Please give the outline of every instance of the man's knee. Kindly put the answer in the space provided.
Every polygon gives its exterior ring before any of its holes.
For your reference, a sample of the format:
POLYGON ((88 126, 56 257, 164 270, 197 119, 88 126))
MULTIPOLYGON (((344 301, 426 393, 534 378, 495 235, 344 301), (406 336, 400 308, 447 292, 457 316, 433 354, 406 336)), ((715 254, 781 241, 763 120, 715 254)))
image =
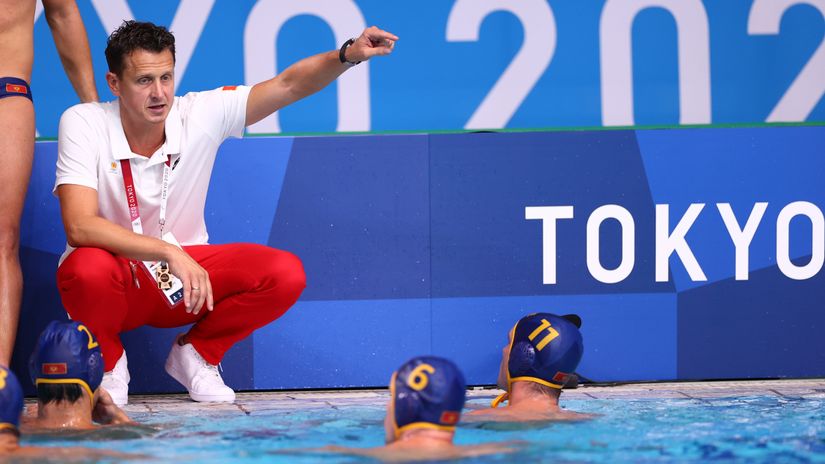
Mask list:
POLYGON ((275 268, 277 271, 277 286, 283 288, 287 288, 297 293, 296 298, 302 293, 306 286, 306 277, 302 261, 295 255, 289 252, 281 251, 281 254, 278 256, 275 268))
POLYGON ((12 224, 7 221, 0 221, 0 258, 12 257, 16 259, 19 251, 19 224, 12 224))
POLYGON ((95 248, 78 248, 71 253, 58 269, 58 282, 63 290, 63 284, 71 281, 73 285, 87 285, 91 286, 110 285, 113 278, 117 279, 120 274, 118 261, 116 257, 106 250, 95 248))
POLYGON ((267 248, 266 253, 266 258, 262 265, 261 272, 276 290, 281 294, 288 293, 291 299, 296 300, 300 295, 306 286, 306 278, 302 262, 296 255, 286 251, 271 248, 267 248))

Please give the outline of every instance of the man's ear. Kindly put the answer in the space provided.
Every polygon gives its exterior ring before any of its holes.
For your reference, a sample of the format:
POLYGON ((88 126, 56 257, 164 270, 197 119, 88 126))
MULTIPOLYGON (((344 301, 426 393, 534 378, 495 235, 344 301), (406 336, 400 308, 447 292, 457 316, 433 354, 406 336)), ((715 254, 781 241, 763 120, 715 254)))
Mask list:
POLYGON ((107 84, 109 88, 113 95, 120 97, 119 87, 120 83, 119 77, 114 73, 110 71, 106 73, 106 78, 107 84))

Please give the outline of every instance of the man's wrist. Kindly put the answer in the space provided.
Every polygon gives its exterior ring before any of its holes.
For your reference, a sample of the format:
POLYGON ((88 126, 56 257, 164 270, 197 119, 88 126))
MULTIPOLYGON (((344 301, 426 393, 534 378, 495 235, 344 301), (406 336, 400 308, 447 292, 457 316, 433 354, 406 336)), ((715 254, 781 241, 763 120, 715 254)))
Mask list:
POLYGON ((351 61, 347 58, 346 53, 347 49, 355 42, 355 38, 351 38, 344 42, 344 43, 339 50, 339 61, 343 64, 349 64, 350 66, 354 66, 360 63, 362 61, 357 61, 355 62, 351 61))
POLYGON ((163 261, 168 262, 171 260, 175 253, 179 251, 179 248, 167 242, 163 241, 163 245, 160 254, 160 260, 163 261))

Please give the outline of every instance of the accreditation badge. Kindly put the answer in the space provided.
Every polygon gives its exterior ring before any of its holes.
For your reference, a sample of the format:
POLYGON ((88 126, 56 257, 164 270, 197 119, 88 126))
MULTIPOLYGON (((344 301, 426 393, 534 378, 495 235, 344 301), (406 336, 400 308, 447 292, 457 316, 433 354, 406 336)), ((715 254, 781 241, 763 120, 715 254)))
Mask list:
MULTIPOLYGON (((152 281, 157 283, 158 290, 164 295, 164 299, 171 308, 183 300, 183 284, 181 280, 169 271, 168 263, 162 261, 142 261, 144 269, 149 273, 152 281)), ((162 239, 167 242, 181 249, 181 247, 171 232, 168 232, 163 235, 162 239)))

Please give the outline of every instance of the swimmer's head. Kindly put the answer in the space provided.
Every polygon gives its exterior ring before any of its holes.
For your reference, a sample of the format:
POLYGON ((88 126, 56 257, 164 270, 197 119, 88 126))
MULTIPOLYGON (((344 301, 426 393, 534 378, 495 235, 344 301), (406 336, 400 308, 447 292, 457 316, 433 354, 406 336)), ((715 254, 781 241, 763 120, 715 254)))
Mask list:
POLYGON ((161 53, 168 50, 171 54, 172 60, 175 60, 175 36, 164 27, 152 23, 129 20, 123 22, 108 38, 105 53, 110 72, 122 77, 127 61, 127 57, 137 50, 142 50, 153 53, 161 53))
POLYGON ((103 375, 103 360, 98 343, 87 327, 77 322, 64 322, 52 321, 41 334, 29 362, 29 370, 32 381, 38 388, 38 397, 44 402, 66 400, 73 403, 81 394, 80 387, 88 393, 90 400, 94 399, 94 393, 100 385, 103 375), (66 393, 60 392, 58 397, 50 397, 50 390, 65 386, 69 397, 63 397, 66 393))
MULTIPOLYGON (((561 389, 574 372, 581 359, 583 351, 583 340, 580 332, 581 320, 577 315, 559 316, 547 313, 535 313, 527 316, 519 320, 510 332, 508 344, 504 350, 499 376, 498 386, 509 393, 513 382, 523 381, 532 382, 555 389, 561 389)), ((500 398, 493 404, 496 405, 506 397, 500 398)))
POLYGON ((0 433, 10 433, 19 436, 18 430, 20 418, 23 408, 23 394, 21 386, 13 372, 6 367, 0 366, 0 433))
POLYGON ((397 440, 405 431, 419 429, 442 430, 452 432, 460 418, 461 411, 465 403, 466 383, 463 375, 454 363, 446 359, 433 356, 422 356, 411 359, 400 367, 391 377, 390 386, 391 398, 387 413, 386 427, 388 443, 397 440))

